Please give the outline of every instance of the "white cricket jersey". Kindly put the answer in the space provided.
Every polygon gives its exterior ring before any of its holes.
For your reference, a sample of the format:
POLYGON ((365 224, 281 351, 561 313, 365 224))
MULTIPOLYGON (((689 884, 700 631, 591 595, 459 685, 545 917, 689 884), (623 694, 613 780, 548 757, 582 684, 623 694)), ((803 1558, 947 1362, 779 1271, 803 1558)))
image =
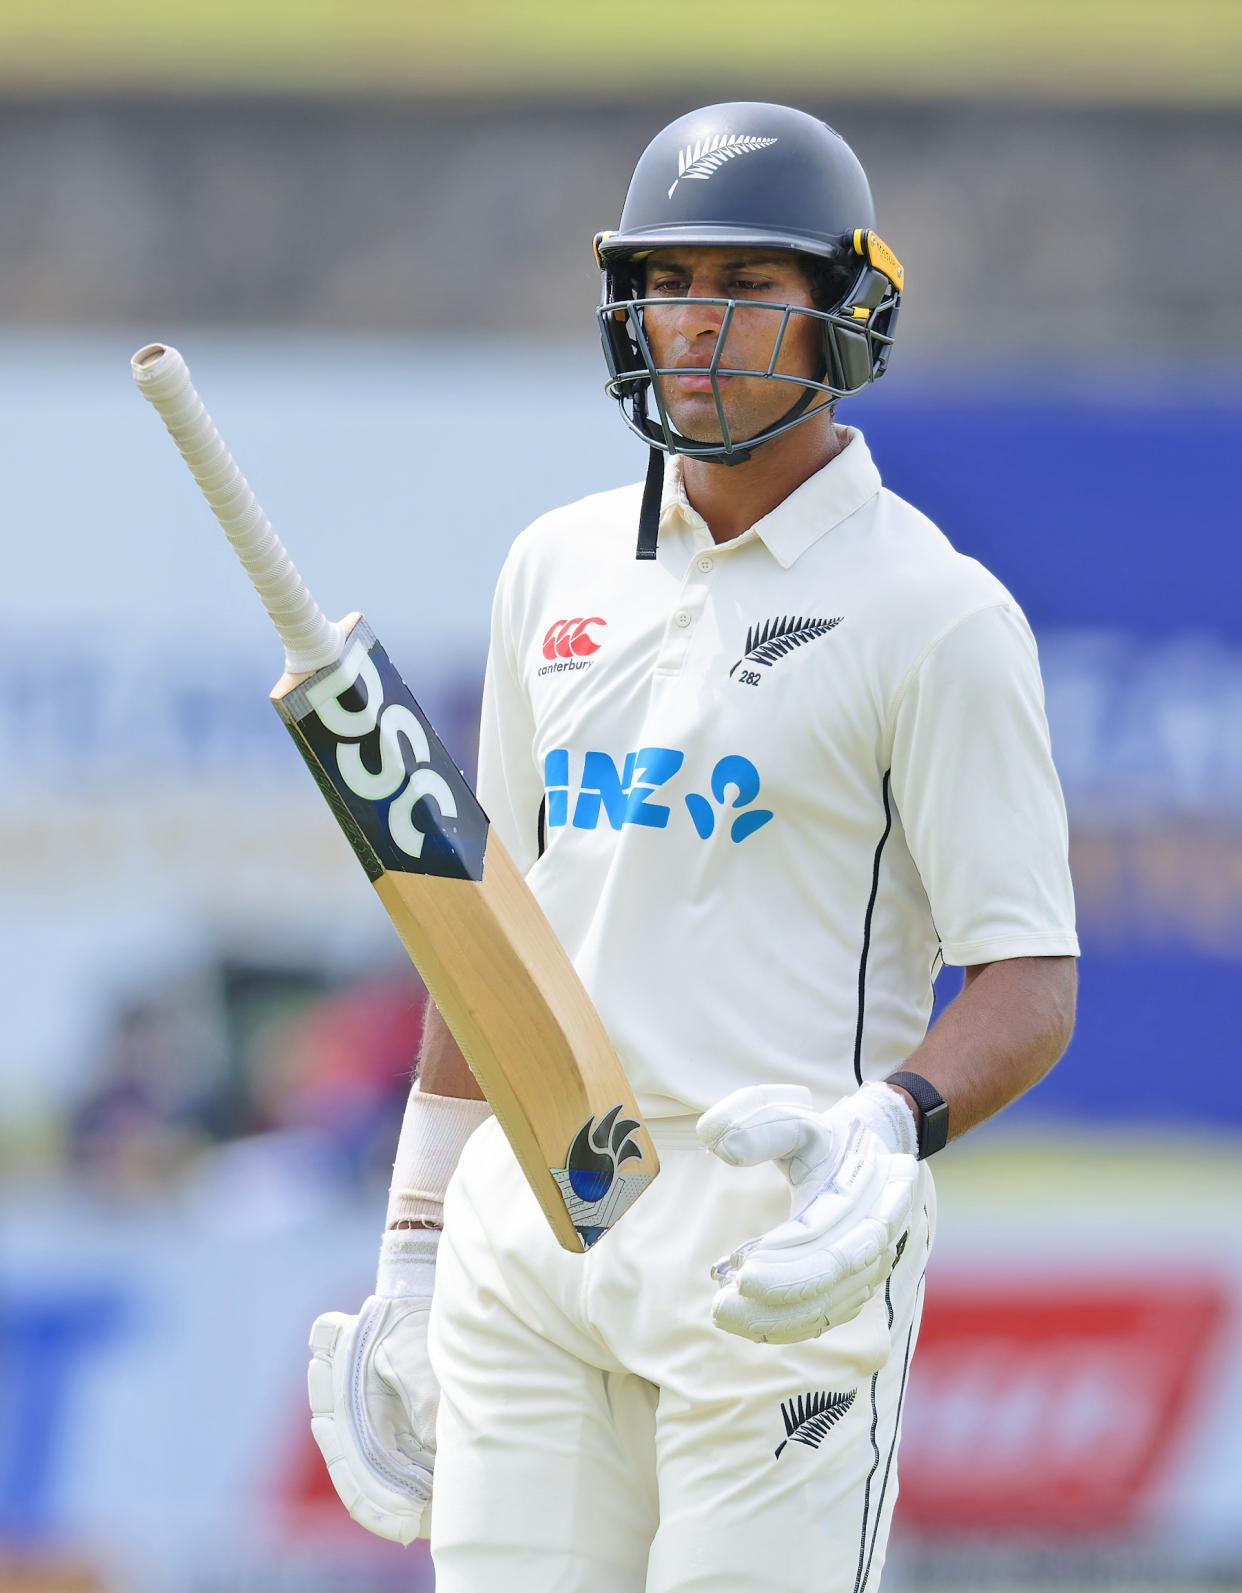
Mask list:
POLYGON ((858 431, 839 455, 742 536, 718 546, 685 497, 676 459, 667 472, 656 562, 635 560, 640 486, 595 495, 541 517, 515 541, 496 590, 481 732, 478 797, 557 930, 600 1012, 645 1112, 654 1116, 698 1112, 739 1086, 767 1082, 805 1083, 822 1106, 901 1065, 925 1034, 939 961, 965 965, 1023 955, 1077 955, 1064 806, 1051 758, 1034 638, 1006 588, 882 483, 858 431))

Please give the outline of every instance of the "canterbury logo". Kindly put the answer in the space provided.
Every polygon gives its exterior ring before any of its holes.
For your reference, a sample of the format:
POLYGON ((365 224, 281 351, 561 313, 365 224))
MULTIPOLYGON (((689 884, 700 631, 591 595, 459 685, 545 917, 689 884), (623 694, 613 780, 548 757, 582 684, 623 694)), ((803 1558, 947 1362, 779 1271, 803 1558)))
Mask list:
POLYGON ((782 1403, 781 1410, 787 1436, 775 1450, 775 1456, 779 1457, 790 1440, 817 1450, 830 1430, 852 1406, 857 1391, 851 1390, 843 1393, 809 1393, 796 1399, 782 1403))
POLYGON ((542 643, 542 655, 549 660, 589 656, 598 651, 600 644, 590 636, 588 628, 594 626, 604 626, 608 622, 599 616, 586 618, 579 617, 556 621, 548 628, 542 643))
MULTIPOLYGON (((826 634, 842 622, 843 615, 828 619, 781 617, 748 627, 744 654, 729 671, 731 678, 743 664, 755 664, 769 667, 792 650, 826 634)), ((748 684, 757 683, 758 677, 745 679, 748 684)))
POLYGON ((736 134, 718 134, 710 138, 698 141, 681 149, 678 158, 678 176, 668 191, 669 199, 682 179, 707 181, 725 163, 739 156, 751 153, 774 145, 778 139, 736 134))

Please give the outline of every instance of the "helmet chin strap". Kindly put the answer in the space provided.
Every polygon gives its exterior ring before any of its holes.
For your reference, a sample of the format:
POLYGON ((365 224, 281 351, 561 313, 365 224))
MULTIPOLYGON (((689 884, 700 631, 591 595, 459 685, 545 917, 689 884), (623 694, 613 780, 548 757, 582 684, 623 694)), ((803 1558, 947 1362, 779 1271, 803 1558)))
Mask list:
MULTIPOLYGON (((665 450, 653 445, 650 450, 639 519, 636 555, 637 560, 654 560, 657 555, 658 532, 663 490, 665 450)), ((749 440, 747 448, 726 452, 722 449, 719 454, 695 454, 711 462, 731 466, 743 463, 750 459, 754 450, 768 439, 765 432, 749 440)), ((811 404, 819 390, 808 387, 791 407, 774 423, 771 429, 782 428, 800 416, 811 404)))
POLYGON ((664 475, 664 451, 653 446, 650 450, 639 521, 636 554, 638 560, 655 560, 657 553, 657 544, 664 475))

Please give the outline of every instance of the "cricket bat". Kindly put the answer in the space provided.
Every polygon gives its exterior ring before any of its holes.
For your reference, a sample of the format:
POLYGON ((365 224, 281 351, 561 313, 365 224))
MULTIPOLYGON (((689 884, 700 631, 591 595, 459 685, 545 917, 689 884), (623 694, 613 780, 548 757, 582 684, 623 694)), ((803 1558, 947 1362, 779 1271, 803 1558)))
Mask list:
POLYGON ((254 585, 285 647, 285 670, 270 695, 491 1106, 560 1245, 581 1254, 622 1216, 658 1171, 658 1159, 619 1060, 574 967, 531 891, 426 717, 360 613, 330 623, 309 593, 195 392, 183 357, 172 347, 151 343, 130 362, 139 391, 155 406, 254 585))

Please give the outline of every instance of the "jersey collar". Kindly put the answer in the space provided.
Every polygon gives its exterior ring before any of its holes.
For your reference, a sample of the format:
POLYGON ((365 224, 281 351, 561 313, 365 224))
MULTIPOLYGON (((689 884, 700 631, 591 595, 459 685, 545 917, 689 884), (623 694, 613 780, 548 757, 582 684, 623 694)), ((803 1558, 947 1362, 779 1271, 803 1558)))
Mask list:
MULTIPOLYGON (((858 510, 881 489, 881 479, 860 430, 846 427, 848 439, 841 452, 737 540, 760 539, 781 567, 787 569, 814 543, 858 510)), ((661 529, 706 527, 686 496, 682 476, 682 456, 673 456, 666 471, 660 519, 661 529)))

